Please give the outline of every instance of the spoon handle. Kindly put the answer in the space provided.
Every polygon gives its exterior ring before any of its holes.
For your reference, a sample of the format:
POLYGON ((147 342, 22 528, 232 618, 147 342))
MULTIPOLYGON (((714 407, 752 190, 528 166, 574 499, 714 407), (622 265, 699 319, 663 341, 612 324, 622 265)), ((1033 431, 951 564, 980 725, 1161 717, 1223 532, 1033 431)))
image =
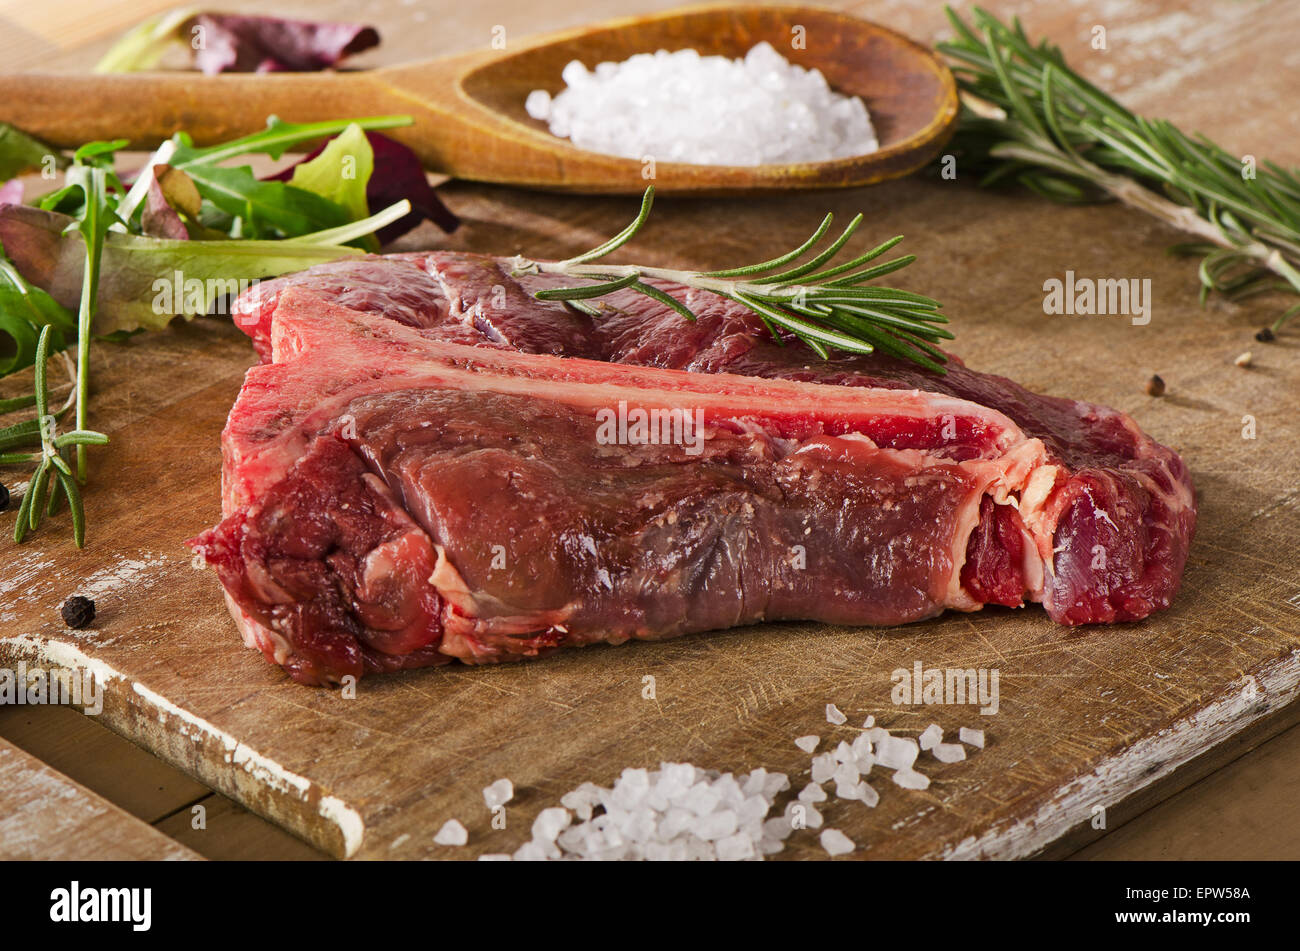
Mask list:
POLYGON ((387 112, 392 99, 359 74, 347 73, 204 75, 176 72, 108 75, 48 74, 0 74, 0 119, 58 148, 72 148, 94 140, 128 139, 134 148, 152 148, 179 130, 187 131, 200 146, 258 132, 271 114, 293 122, 321 121, 387 112))

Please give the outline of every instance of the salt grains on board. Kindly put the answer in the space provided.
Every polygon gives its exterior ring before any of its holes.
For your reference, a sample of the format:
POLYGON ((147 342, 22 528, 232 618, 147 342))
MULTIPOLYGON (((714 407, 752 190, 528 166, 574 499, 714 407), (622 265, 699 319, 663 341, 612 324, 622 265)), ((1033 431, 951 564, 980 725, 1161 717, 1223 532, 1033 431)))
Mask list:
MULTIPOLYGON (((513 852, 514 861, 569 859, 625 860, 756 860, 781 851, 794 826, 788 819, 768 817, 777 796, 791 787, 787 775, 759 768, 741 776, 700 769, 690 764, 662 763, 657 770, 626 768, 609 789, 587 782, 561 797, 562 806, 543 809, 532 824, 532 838, 513 852)), ((801 824, 820 823, 821 819, 800 815, 801 824)))
POLYGON ((928 788, 930 781, 928 777, 908 767, 894 772, 892 779, 900 788, 915 790, 923 790, 928 788))
POLYGON ((875 745, 875 757, 876 763, 885 768, 897 770, 910 768, 919 754, 919 746, 915 740, 899 737, 887 736, 880 739, 875 745))
POLYGON ((833 857, 853 852, 856 844, 843 833, 835 829, 828 828, 822 831, 820 837, 820 842, 824 850, 833 857))
MULTIPOLYGON (((587 781, 560 798, 561 806, 541 810, 532 825, 532 838, 510 854, 497 853, 481 856, 480 860, 545 861, 559 859, 634 860, 759 860, 784 850, 787 840, 822 830, 818 841, 833 856, 854 852, 856 845, 838 829, 824 827, 825 819, 814 803, 836 810, 852 809, 846 800, 875 808, 881 794, 861 777, 877 766, 891 771, 894 784, 908 790, 927 790, 931 780, 913 767, 923 747, 942 763, 966 758, 961 744, 940 742, 944 732, 934 723, 921 733, 921 741, 893 735, 868 717, 860 733, 823 753, 810 756, 811 782, 774 814, 777 796, 791 787, 787 775, 760 768, 738 775, 703 769, 687 763, 661 763, 659 769, 627 768, 609 789, 587 781), (834 780, 836 803, 821 784, 834 780)), ((484 789, 484 800, 493 809, 513 798, 513 785, 504 778, 484 789)), ((801 750, 812 755, 822 739, 810 734, 794 741, 801 750)), ((983 747, 983 732, 961 728, 961 742, 983 747)), ((838 726, 848 721, 835 704, 826 704, 827 721, 838 726)), ((458 838, 464 829, 449 822, 434 840, 458 838)))
POLYGON ((488 809, 493 811, 509 802, 513 798, 514 790, 512 782, 507 778, 501 778, 483 789, 483 798, 488 809))
POLYGON ((933 756, 942 763, 952 763, 962 761, 966 759, 966 755, 964 747, 960 744, 946 743, 938 743, 931 750, 933 756))
POLYGON ((458 821, 450 818, 440 829, 433 839, 436 844, 447 846, 464 846, 468 841, 468 833, 464 826, 458 821))
POLYGON ((560 75, 567 87, 553 97, 541 88, 529 93, 523 106, 530 117, 546 122, 551 133, 587 150, 637 159, 707 165, 746 166, 824 161, 875 152, 880 146, 863 100, 833 91, 820 71, 793 65, 767 42, 760 42, 741 59, 701 55, 694 49, 637 54, 620 63, 602 62, 592 71, 576 59, 567 64, 560 75))

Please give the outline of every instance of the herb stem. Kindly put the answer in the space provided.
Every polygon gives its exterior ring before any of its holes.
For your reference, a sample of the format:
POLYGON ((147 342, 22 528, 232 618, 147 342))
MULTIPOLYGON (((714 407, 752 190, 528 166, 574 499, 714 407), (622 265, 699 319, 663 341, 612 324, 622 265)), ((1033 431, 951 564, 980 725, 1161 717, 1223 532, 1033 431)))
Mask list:
MULTIPOLYGON (((958 37, 938 46, 953 61, 966 112, 954 143, 959 160, 975 167, 984 185, 1011 178, 1052 200, 1078 202, 1107 196, 1195 237, 1199 243, 1176 246, 1172 251, 1203 255, 1199 271, 1203 299, 1212 290, 1236 298, 1279 288, 1300 295, 1300 173, 1232 154, 1203 137, 1189 137, 1169 122, 1136 116, 1071 69, 1058 49, 1046 42, 1031 43, 1017 19, 1008 26, 981 8, 974 9, 972 26, 950 9, 946 11, 958 37)), ((1279 317, 1274 329, 1300 310, 1297 305, 1279 317)))
POLYGON ((620 291, 642 294, 669 307, 690 321, 697 318, 687 302, 645 282, 649 279, 674 283, 690 289, 709 292, 740 304, 757 316, 777 343, 784 345, 788 335, 798 339, 825 360, 833 350, 867 355, 878 349, 893 356, 913 361, 942 375, 947 356, 932 343, 953 336, 938 324, 948 323, 937 301, 912 292, 861 285, 913 263, 914 256, 906 255, 878 265, 866 266, 900 242, 901 237, 893 238, 843 264, 826 267, 844 247, 863 219, 860 214, 822 251, 814 250, 829 229, 833 216, 827 215, 811 237, 792 251, 761 263, 723 270, 703 271, 632 264, 620 265, 593 263, 630 241, 645 222, 653 202, 654 187, 648 188, 636 219, 616 236, 587 252, 558 262, 515 258, 515 273, 541 273, 594 282, 589 284, 537 291, 538 299, 561 301, 594 317, 601 310, 585 302, 620 291), (802 264, 794 263, 808 252, 814 255, 802 264))

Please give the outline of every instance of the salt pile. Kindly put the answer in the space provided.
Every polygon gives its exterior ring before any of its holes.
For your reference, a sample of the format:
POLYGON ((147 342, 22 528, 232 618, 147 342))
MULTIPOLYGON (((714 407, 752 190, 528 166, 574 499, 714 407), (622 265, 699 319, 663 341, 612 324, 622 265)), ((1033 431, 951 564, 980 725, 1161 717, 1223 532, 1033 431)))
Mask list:
POLYGON ((532 839, 514 852, 514 860, 592 859, 607 860, 752 860, 782 850, 781 830, 788 836, 791 826, 767 828, 766 820, 777 795, 791 787, 786 775, 760 769, 738 776, 679 763, 662 763, 657 770, 626 768, 610 789, 586 782, 561 798, 561 806, 542 810, 532 826, 532 839))
MULTIPOLYGON (((915 768, 922 749, 942 764, 966 759, 963 745, 942 742, 943 730, 933 723, 916 739, 895 736, 868 716, 861 732, 820 754, 813 754, 821 739, 809 734, 794 741, 809 756, 810 781, 774 815, 777 797, 792 787, 788 775, 759 768, 742 775, 703 769, 688 763, 661 763, 658 770, 626 768, 609 789, 587 781, 562 797, 559 806, 543 809, 532 824, 532 838, 510 854, 480 855, 480 860, 541 861, 567 859, 608 860, 759 860, 782 851, 793 834, 813 835, 826 821, 814 803, 836 809, 877 807, 881 794, 864 778, 877 768, 890 770, 893 784, 907 790, 926 791, 931 780, 915 768), (835 802, 822 785, 834 781, 835 802)), ((817 838, 831 857, 857 851, 857 845, 839 830, 825 827, 817 838)), ((502 778, 483 791, 490 809, 514 797, 510 781, 502 778)), ((983 732, 961 727, 961 742, 983 748, 983 732)), ((459 840, 465 830, 449 821, 437 840, 459 840)), ((848 719, 834 704, 826 705, 827 722, 840 726, 848 719)))
POLYGON ((591 72, 580 61, 570 61, 561 74, 567 87, 553 98, 545 90, 533 90, 524 105, 531 118, 546 121, 551 132, 587 150, 639 159, 696 164, 745 166, 821 161, 875 152, 880 147, 863 101, 833 92, 820 71, 794 66, 765 41, 753 47, 743 59, 701 55, 695 50, 638 54, 621 63, 602 62, 591 72))

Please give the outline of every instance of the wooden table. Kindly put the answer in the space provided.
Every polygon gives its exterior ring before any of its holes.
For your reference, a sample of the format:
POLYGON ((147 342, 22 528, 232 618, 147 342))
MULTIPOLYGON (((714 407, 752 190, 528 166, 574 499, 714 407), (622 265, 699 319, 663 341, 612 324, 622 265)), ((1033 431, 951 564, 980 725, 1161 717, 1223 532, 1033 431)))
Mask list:
MULTIPOLYGON (((1080 715, 1052 722, 1057 732, 1037 739, 1048 759, 1100 754, 1101 746, 1060 732, 1074 722, 1095 734, 1110 720, 1103 701, 1079 695, 1107 682, 1172 715, 1212 702, 1215 687, 1178 682, 1178 664, 1217 659, 1229 672, 1278 670, 1276 694, 1227 718, 1225 739, 1199 758, 1186 748, 1148 765, 1161 778, 1108 808, 1105 831, 1084 822, 1050 840, 1049 854, 1099 858, 1300 858, 1300 809, 1292 792, 1300 775, 1300 707, 1275 701, 1291 689, 1287 664, 1300 645, 1295 394, 1300 392, 1294 334, 1267 348, 1249 336, 1276 313, 1276 301, 1197 308, 1193 267, 1162 256, 1176 235, 1122 208, 1058 208, 1026 196, 992 196, 968 186, 914 180, 816 199, 777 197, 760 206, 724 201, 664 203, 637 249, 656 263, 732 264, 758 251, 779 250, 826 209, 867 211, 870 236, 904 233, 920 259, 904 283, 943 299, 956 320, 957 349, 977 368, 1009 374, 1034 389, 1111 403, 1133 414, 1152 434, 1187 453, 1202 499, 1202 522, 1181 603, 1151 626, 1162 655, 1144 651, 1144 628, 1089 635, 1048 630, 1040 616, 975 616, 935 622, 933 658, 995 658, 1018 671, 1024 695, 1043 696, 1033 677, 1055 678, 1080 715), (1041 282, 1070 268, 1093 275, 1153 277, 1157 310, 1150 335, 1041 314, 1041 282), (1153 402, 1140 386, 1156 370, 1171 384, 1169 397, 1153 402), (1243 414, 1257 416, 1260 438, 1246 448, 1237 434, 1243 414), (1255 368, 1242 371, 1231 362, 1244 349, 1254 350, 1255 368)), ((1099 14, 1087 3, 1065 2, 1020 11, 1032 35, 1052 36, 1076 66, 1132 107, 1211 134, 1226 147, 1292 165, 1300 162, 1291 92, 1300 10, 1288 4, 1136 3, 1099 14), (1108 50, 1088 46, 1096 25, 1107 27, 1108 50)), ((131 724, 128 710, 109 711, 112 727, 166 754, 169 765, 67 708, 0 707, 0 757, 20 765, 25 784, 10 781, 0 796, 0 813, 16 796, 30 807, 56 785, 84 806, 83 815, 125 854, 150 855, 175 848, 210 857, 308 857, 322 854, 193 779, 212 777, 177 738, 131 724)), ((49 586, 16 570, 38 564, 42 541, 19 556, 0 544, 11 592, 39 594, 45 611, 86 580, 116 569, 97 545, 144 552, 138 597, 164 600, 172 561, 184 562, 162 509, 134 524, 103 482, 145 472, 150 443, 185 437, 179 420, 197 420, 214 435, 185 468, 170 466, 161 482, 191 492, 210 482, 215 515, 215 433, 236 389, 246 344, 226 329, 201 320, 120 351, 100 348, 98 412, 111 415, 116 446, 97 460, 100 481, 90 488, 91 548, 79 557, 53 541, 47 552, 78 559, 49 586), (138 381, 145 366, 158 375, 149 392, 138 381)), ((384 0, 353 12, 348 4, 282 0, 275 9, 312 17, 362 18, 380 27, 385 43, 359 64, 411 60, 488 42, 494 25, 518 36, 632 11, 619 2, 437 4, 384 0)), ((751 732, 778 731, 830 699, 872 710, 880 687, 849 686, 842 696, 809 695, 805 679, 744 671, 746 651, 772 655, 778 630, 649 647, 626 661, 625 681, 696 665, 731 665, 733 690, 706 703, 708 722, 734 717, 751 732)), ((626 217, 626 202, 579 200, 456 183, 445 194, 467 224, 449 245, 500 253, 557 254, 586 247, 626 217)), ((8 68, 87 69, 121 29, 168 3, 56 1, 36 4, 0 3, 0 51, 8 68)), ((245 683, 294 728, 308 728, 325 699, 278 682, 252 654, 229 659, 230 626, 208 605, 200 622, 181 627, 151 615, 159 645, 182 641, 197 664, 234 663, 232 690, 245 683)), ((948 34, 940 10, 899 2, 833 4, 930 42, 948 34)), ((821 643, 845 673, 894 640, 834 632, 821 643)), ((474 702, 528 688, 534 675, 524 669, 463 688, 474 702)), ((0 638, 35 634, 47 617, 0 608, 0 638)), ((726 755, 684 732, 680 744, 637 749, 637 755, 726 755)), ((580 684, 584 662, 609 675, 619 663, 578 656, 547 677, 580 684)), ((293 821, 234 781, 220 787, 293 827, 293 821)), ((1033 725, 1000 720, 989 731, 1005 744, 1033 734, 1033 725)), ((539 779, 529 810, 568 786, 557 776, 539 779)), ((408 677, 387 688, 420 703, 422 681, 408 677)), ((197 598, 214 598, 210 579, 178 581, 197 598)), ((1021 782, 1038 767, 1017 756, 1003 764, 1021 782)), ((606 690, 591 690, 583 701, 623 709, 606 690)), ((961 773, 934 804, 961 801, 961 773)), ((503 750, 457 750, 465 763, 503 750)), ((233 2, 223 8, 267 11, 264 3, 233 2)), ((323 833, 315 840, 337 854, 345 850, 323 833)), ((386 842, 367 841, 363 854, 379 854, 386 842)), ((672 6, 651 0, 635 10, 672 6)), ((999 14, 1013 6, 989 0, 999 14)), ((411 244, 438 237, 422 231, 411 244)))

